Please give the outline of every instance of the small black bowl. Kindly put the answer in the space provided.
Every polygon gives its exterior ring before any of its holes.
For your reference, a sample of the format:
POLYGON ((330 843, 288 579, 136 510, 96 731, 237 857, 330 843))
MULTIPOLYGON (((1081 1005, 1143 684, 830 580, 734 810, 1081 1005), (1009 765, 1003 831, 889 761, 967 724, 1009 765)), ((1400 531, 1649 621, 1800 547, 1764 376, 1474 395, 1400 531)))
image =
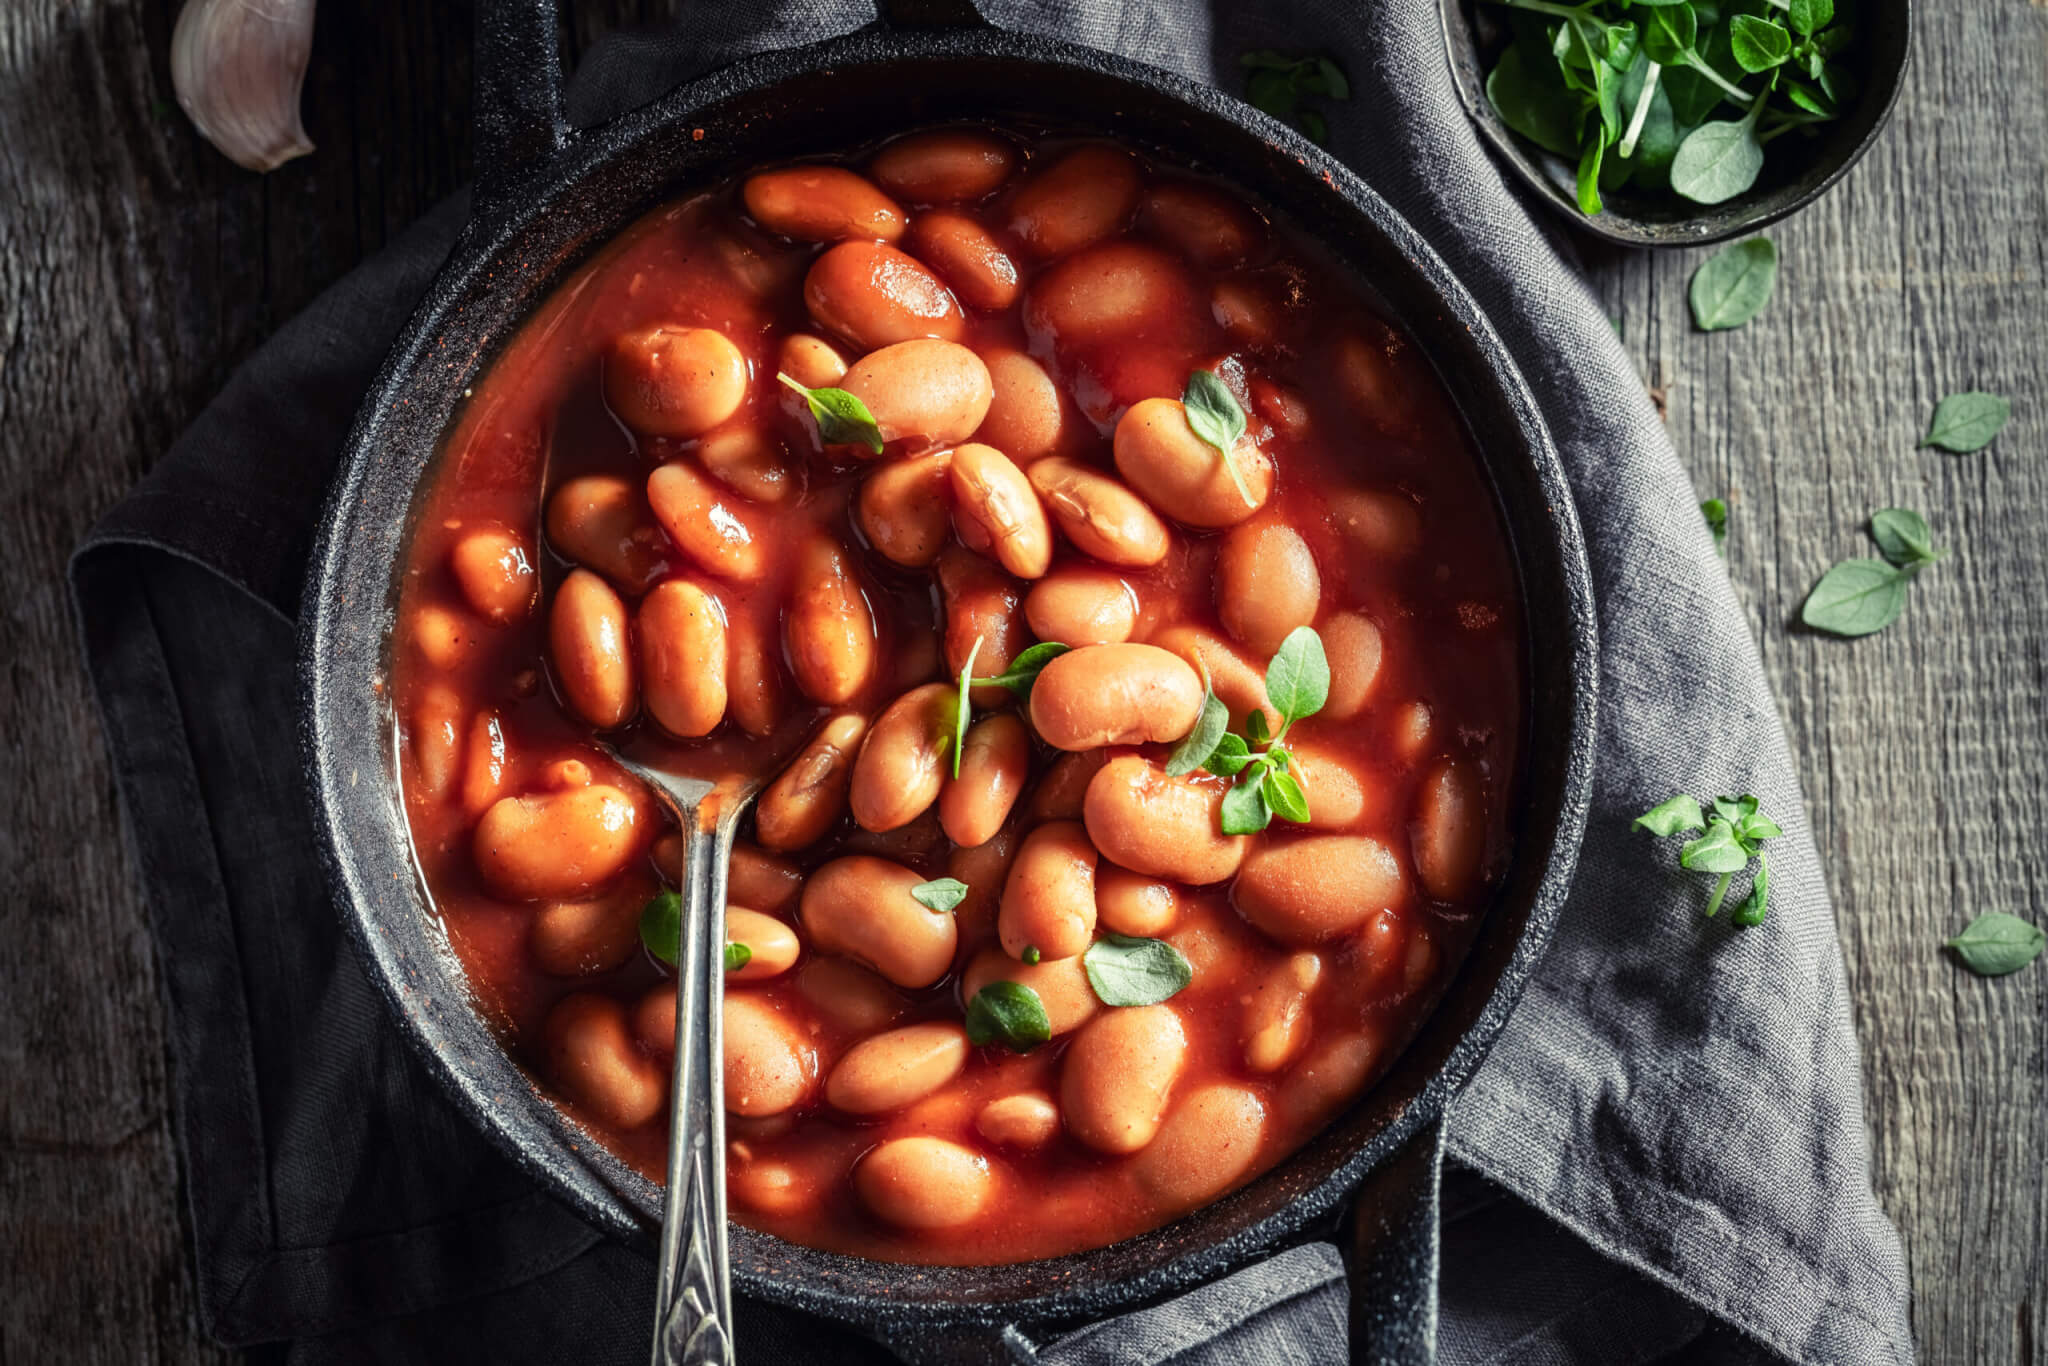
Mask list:
POLYGON ((1605 208, 1597 215, 1587 216, 1577 208, 1574 164, 1512 132, 1485 96, 1485 76, 1499 45, 1480 21, 1487 0, 1440 0, 1443 31, 1453 79, 1464 107, 1482 138, 1509 169, 1578 230, 1621 246, 1690 247, 1748 234, 1800 210, 1831 188, 1869 149, 1889 119, 1902 85, 1909 58, 1912 0, 1863 0, 1862 33, 1846 54, 1854 63, 1861 89, 1846 116, 1826 126, 1818 142, 1799 157, 1769 156, 1756 187, 1719 205, 1696 204, 1668 191, 1636 193, 1625 187, 1603 193, 1605 208))

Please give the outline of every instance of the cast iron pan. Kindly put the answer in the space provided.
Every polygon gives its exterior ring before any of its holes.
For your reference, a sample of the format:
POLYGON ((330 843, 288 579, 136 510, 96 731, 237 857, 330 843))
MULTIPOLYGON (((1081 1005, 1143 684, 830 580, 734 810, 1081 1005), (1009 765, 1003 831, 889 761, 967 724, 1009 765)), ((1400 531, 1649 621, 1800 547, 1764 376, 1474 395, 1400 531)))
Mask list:
POLYGON ((1590 789, 1596 682, 1594 602, 1570 492, 1532 398, 1484 316, 1425 243, 1352 173, 1283 126, 1218 92, 1114 55, 992 29, 962 0, 901 0, 886 20, 840 39, 737 63, 600 128, 572 132, 564 122, 553 0, 506 0, 479 7, 477 181, 473 221, 371 387, 353 429, 312 558, 301 629, 302 743, 333 892, 404 1030, 452 1094, 490 1136, 598 1228, 651 1243, 661 1192, 574 1128, 507 1057, 479 1014, 416 875, 395 775, 395 730, 382 681, 414 495, 470 385, 549 289, 592 250, 685 183, 710 181, 757 162, 830 149, 938 120, 1016 116, 1102 129, 1245 186, 1352 264, 1435 364, 1483 457, 1516 551, 1530 641, 1524 808, 1512 870, 1447 996, 1387 1076, 1307 1147, 1249 1185, 1169 1226, 1105 1248, 1045 1261, 993 1267, 910 1267, 815 1251, 735 1226, 731 1259, 741 1292, 848 1322, 916 1361, 1004 1360, 1057 1330, 1167 1298, 1291 1244, 1336 1236, 1353 1256, 1353 1355, 1361 1361, 1422 1361, 1434 1353, 1441 1115, 1495 1037, 1546 945, 1570 883, 1590 789))

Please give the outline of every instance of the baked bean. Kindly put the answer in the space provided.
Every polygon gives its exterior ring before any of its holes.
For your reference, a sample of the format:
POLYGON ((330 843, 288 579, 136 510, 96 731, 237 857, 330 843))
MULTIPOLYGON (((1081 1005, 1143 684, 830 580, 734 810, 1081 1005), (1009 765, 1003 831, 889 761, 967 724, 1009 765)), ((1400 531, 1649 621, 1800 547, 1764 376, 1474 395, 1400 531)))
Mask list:
POLYGON ((807 389, 838 387, 849 370, 849 361, 830 341, 807 333, 792 333, 784 338, 778 349, 777 373, 787 375, 807 389))
POLYGON ((984 198, 1002 185, 1014 171, 1017 158, 1014 148, 1004 140, 978 130, 941 129, 911 134, 891 142, 873 155, 868 168, 882 187, 915 204, 964 202, 984 198))
POLYGON ((524 538, 502 528, 479 528, 460 537, 450 550, 450 567, 467 602, 478 614, 494 624, 505 625, 528 616, 537 600, 538 582, 524 538))
POLYGON ((1355 824, 1365 813, 1366 792, 1360 778, 1341 757, 1326 747, 1289 740, 1290 770, 1303 790, 1310 814, 1309 827, 1316 829, 1341 829, 1355 824))
POLYGON ((1403 973, 1403 989, 1412 992, 1419 990, 1434 977, 1440 957, 1434 940, 1424 923, 1416 923, 1412 927, 1403 973))
POLYGON ((1251 501, 1238 491, 1217 449, 1192 431, 1179 399, 1147 398, 1133 405, 1117 423, 1112 444, 1118 471, 1151 506, 1167 516, 1191 526, 1221 528, 1237 524, 1255 513, 1271 495, 1274 475, 1271 459, 1249 438, 1240 439, 1231 455, 1251 501))
POLYGON ((725 974, 728 982, 750 982, 778 976, 794 965, 800 953, 800 942, 789 926, 771 916, 740 906, 728 905, 725 916, 725 938, 727 943, 744 945, 751 953, 748 963, 725 974))
POLYGON ((508 797, 493 803, 476 825, 472 851, 480 873, 493 890, 513 901, 578 897, 609 881, 625 868, 638 848, 637 810, 625 793, 605 783, 508 797))
POLYGON ((954 498, 954 526, 961 540, 969 548, 996 558, 1010 573, 1026 580, 1044 575, 1051 559, 1051 532, 1046 513, 1029 478, 998 449, 971 442, 953 450, 949 477, 954 498))
POLYGON ((1360 1092, 1372 1075, 1385 1052, 1380 1034, 1369 1029, 1335 1036, 1317 1045, 1277 1083, 1277 1101, 1284 1117, 1302 1132, 1320 1126, 1360 1092))
POLYGON ((869 180, 840 166, 793 166, 752 175, 743 184, 742 197, 749 215, 764 228, 778 235, 808 242, 835 242, 847 239, 875 239, 892 242, 903 236, 906 220, 902 210, 869 180))
POLYGON ((653 588, 640 603, 636 621, 641 685, 647 711, 667 732, 684 738, 706 735, 723 719, 727 702, 727 631, 722 603, 702 587, 683 579, 669 579, 653 588))
MULTIPOLYGON (((976 648, 974 672, 979 677, 997 677, 1029 643, 1018 583, 993 563, 957 544, 944 550, 934 563, 945 613, 944 650, 947 675, 956 678, 976 648)), ((971 701, 978 707, 1000 706, 1010 695, 992 683, 971 690, 971 701)))
POLYGON ((1337 387, 1375 428, 1389 435, 1409 435, 1415 430, 1420 415, 1417 395, 1430 384, 1425 368, 1411 363, 1406 341, 1381 327, 1370 336, 1354 332, 1340 338, 1332 351, 1337 387))
POLYGON ((632 1029, 635 1037, 641 1045, 659 1058, 672 1061, 674 1055, 677 996, 676 984, 672 979, 658 983, 643 995, 635 1005, 632 1014, 632 1029))
POLYGON ((429 604, 416 610, 411 620, 410 635, 414 647, 433 670, 446 673, 457 669, 468 657, 480 637, 475 625, 463 615, 442 606, 429 604))
POLYGON ((1159 632, 1152 641, 1206 672, 1216 695, 1230 710, 1232 728, 1242 730, 1251 711, 1264 711, 1269 733, 1277 733, 1283 721, 1266 693, 1263 668, 1249 660, 1230 643, 1196 626, 1178 625, 1159 632))
POLYGON ((622 1129, 636 1128, 657 1117, 667 1101, 668 1070, 638 1051, 629 1028, 624 1007, 611 997, 583 991, 561 999, 550 1012, 543 1027, 549 1074, 572 1101, 605 1122, 622 1129))
POLYGON ((1110 1010, 1094 1019, 1076 1035, 1063 1060, 1061 1104, 1068 1130, 1079 1141, 1099 1151, 1120 1155, 1136 1152, 1147 1146, 1158 1132, 1172 1087, 1185 1065, 1189 1046, 1182 1024, 1171 1006, 1155 1005, 1110 1010))
POLYGON ((1247 838, 1221 834, 1219 811, 1226 786, 1222 781, 1193 775, 1170 777, 1160 766, 1138 755, 1123 755, 1109 760, 1090 782, 1084 802, 1084 817, 1089 836, 1103 857, 1133 872, 1196 885, 1220 882, 1232 876, 1246 860, 1247 838))
POLYGON ((857 518, 870 545, 891 562, 907 568, 925 568, 936 558, 951 533, 951 487, 949 473, 954 452, 943 450, 925 455, 887 463, 868 476, 861 485, 857 502, 857 518))
POLYGON ((853 1170, 853 1184, 862 1201, 875 1215, 892 1224, 909 1229, 944 1229, 962 1224, 977 1216, 995 1193, 995 1179, 985 1158, 954 1142, 929 1136, 890 1138, 869 1151, 853 1170))
POLYGON ((608 972, 628 962, 640 948, 639 917, 651 891, 644 881, 635 879, 596 899, 553 901, 543 906, 528 924, 527 941, 528 954, 542 971, 557 977, 582 977, 608 972))
POLYGON ((708 329, 659 325, 620 335, 613 342, 604 362, 604 395, 613 412, 632 429, 653 436, 685 438, 710 430, 733 416, 744 399, 750 375, 747 359, 722 333, 708 329))
POLYGON ((844 548, 828 535, 819 534, 804 542, 796 551, 794 588, 784 622, 788 658, 799 689, 814 701, 827 705, 841 705, 862 691, 874 678, 878 663, 879 645, 873 611, 854 573, 851 559, 844 548))
POLYGON ((1031 629, 1041 640, 1055 641, 1072 646, 1119 643, 1128 640, 1136 626, 1138 606, 1136 593, 1125 580, 1110 572, 1082 566, 1066 566, 1054 570, 1034 585, 1024 599, 1024 612, 1031 629))
POLYGON ((1424 890, 1436 901, 1457 903, 1467 900, 1479 888, 1486 841, 1486 799, 1476 769, 1470 764, 1441 759, 1423 776, 1410 826, 1413 863, 1424 890))
POLYGON ((970 1045, 963 1027, 947 1020, 910 1025, 868 1038, 845 1053, 827 1077, 825 1097, 832 1106, 848 1114, 869 1116, 901 1109, 947 1086, 962 1072, 967 1060, 970 1045))
POLYGON ((830 717, 792 761, 762 793, 755 810, 756 835, 763 847, 776 850, 797 850, 815 843, 845 814, 854 755, 867 730, 866 718, 857 712, 841 712, 830 717))
POLYGON ((758 579, 766 568, 766 550, 734 500, 688 463, 673 461, 655 468, 647 480, 647 499, 658 521, 678 548, 707 572, 742 582, 758 579))
POLYGON ((809 1173, 788 1163, 769 1159, 753 1158, 728 1165, 728 1184, 733 1200, 742 1207, 763 1213, 787 1217, 809 1209, 817 1204, 819 1196, 818 1185, 809 1173))
POLYGON ((1146 192, 1140 216, 1141 225, 1205 270, 1219 270, 1245 263, 1264 241, 1265 226, 1257 214, 1243 202, 1196 182, 1174 180, 1157 182, 1146 192))
POLYGON ((1021 289, 1017 267, 995 237, 970 216, 940 211, 922 215, 913 223, 907 244, 911 252, 930 267, 968 307, 990 311, 1007 309, 1014 303, 1021 289))
POLYGON ((1290 632, 1313 622, 1322 593, 1321 577, 1313 554, 1301 536, 1291 527, 1278 521, 1239 524, 1222 538, 1216 561, 1215 584, 1217 612, 1226 629, 1260 658, 1272 657, 1290 632))
POLYGON ((639 593, 666 571, 663 534, 651 516, 638 485, 613 475, 588 475, 565 481, 548 502, 546 517, 547 539, 564 558, 601 574, 627 593, 639 593))
POLYGON ((1406 971, 1413 917, 1391 907, 1374 912, 1357 935, 1358 957, 1352 975, 1353 984, 1367 996, 1389 995, 1399 992, 1406 971))
POLYGON ((549 645, 556 681, 568 706, 595 728, 610 729, 622 725, 633 714, 636 688, 634 661, 629 647, 626 609, 618 594, 599 576, 585 569, 573 570, 558 587, 550 610, 549 645))
POLYGON ((1077 820, 1082 818, 1086 791, 1091 781, 1108 760, 1107 752, 1100 749, 1060 754, 1033 790, 1026 814, 1026 825, 1035 825, 1054 820, 1077 820))
POLYGON ((1146 503, 1122 483, 1097 469, 1063 458, 1049 456, 1030 465, 1029 478, 1064 535, 1082 552, 1113 565, 1145 568, 1159 563, 1166 555, 1171 542, 1167 526, 1146 503))
POLYGON ((1422 701, 1411 701, 1396 709, 1390 726, 1389 747, 1394 756, 1408 762, 1416 761, 1427 747, 1434 732, 1434 718, 1431 708, 1422 701))
POLYGON ((1093 144, 1075 148, 1036 173, 1020 187, 1010 202, 1010 229, 1035 256, 1056 257, 1111 235, 1128 222, 1139 201, 1140 183, 1136 163, 1126 152, 1110 146, 1093 144))
POLYGON ((949 971, 958 939, 952 916, 926 908, 909 894, 925 878, 908 868, 874 856, 854 855, 829 861, 812 873, 802 892, 800 917, 812 944, 819 952, 843 954, 871 967, 898 986, 915 989, 932 985, 949 971))
POLYGON ((747 992, 727 992, 722 1003, 724 1107, 733 1114, 760 1118, 783 1113, 806 1101, 816 1085, 819 1067, 816 1052, 791 1014, 766 998, 747 992))
POLYGON ((1310 1024, 1308 1009, 1310 996, 1324 971, 1321 957, 1312 951, 1295 952, 1261 979, 1247 1007, 1244 1028, 1244 1055, 1246 1068, 1255 1073, 1272 1073, 1285 1066, 1307 1040, 1310 1024))
POLYGON ((1271 297, 1267 281, 1256 275, 1225 276, 1210 288, 1210 317, 1234 343, 1253 347, 1270 346, 1279 338, 1282 322, 1281 309, 1271 297))
POLYGON ((1203 705, 1204 689, 1196 670, 1174 653, 1153 645, 1125 643, 1081 646, 1055 658, 1042 669, 1031 691, 1029 707, 1033 725, 1042 739, 1057 748, 1077 751, 1113 745, 1177 742, 1193 728, 1203 705))
POLYGON ((920 337, 957 341, 964 330, 964 315, 956 298, 941 281, 913 257, 885 243, 849 241, 827 250, 812 266, 805 279, 804 298, 811 315, 819 324, 868 351, 920 337))
POLYGON ((459 693, 444 684, 434 683, 421 688, 414 702, 406 737, 421 795, 436 801, 445 795, 454 783, 461 763, 465 705, 459 693))
POLYGON ((1088 344, 1123 336, 1185 328, 1199 319, 1200 307, 1185 270, 1165 252, 1139 242, 1115 241, 1092 247, 1049 269, 1032 284, 1022 315, 1032 334, 1048 334, 1061 345, 1088 344))
POLYGON ((950 446, 964 440, 980 426, 990 406, 992 390, 988 369, 976 353, 951 341, 916 339, 882 347, 863 357, 848 370, 841 387, 862 400, 870 412, 885 443, 907 441, 926 446, 950 446))
POLYGON ((1045 958, 1068 958, 1082 953, 1092 942, 1096 918, 1095 874, 1098 855, 1080 822, 1062 821, 1038 826, 1025 837, 1006 880, 999 916, 999 934, 1003 950, 1020 961, 1033 947, 1045 958))
POLYGON ((1098 923, 1109 932, 1139 938, 1158 938, 1171 931, 1179 918, 1179 903, 1173 884, 1133 872, 1105 860, 1098 865, 1096 879, 1096 902, 1098 923))
POLYGON ((938 797, 945 775, 945 757, 954 733, 957 696, 955 685, 932 682, 905 693, 878 716, 862 744, 851 771, 850 804, 856 822, 867 831, 889 831, 905 825, 923 813, 938 797))
POLYGON ((1382 636, 1374 622, 1359 613, 1345 612, 1330 617, 1319 630, 1329 667, 1330 679, 1327 699, 1320 715, 1331 720, 1349 720, 1361 714, 1371 697, 1382 663, 1382 636))
POLYGON ((1034 1091, 1000 1097, 985 1104, 976 1115, 975 1127, 978 1134, 992 1144, 1022 1149, 1040 1149, 1057 1135, 1060 1124, 1060 1112, 1049 1097, 1034 1091))
POLYGON ((943 851, 945 840, 934 810, 929 808, 907 823, 885 831, 872 831, 857 825, 840 836, 838 846, 841 851, 865 853, 892 860, 922 865, 937 858, 943 851))
POLYGON ((1414 500, 1396 491, 1352 489, 1333 495, 1329 501, 1333 525, 1361 552, 1378 559, 1399 560, 1412 556, 1421 544, 1421 515, 1414 500))
POLYGON ((795 987, 817 1016, 844 1033, 866 1037, 892 1024, 907 1009, 907 1001, 876 973, 848 959, 835 956, 813 956, 796 972, 795 987))
POLYGON ((978 440, 1002 450, 1018 463, 1026 466, 1059 448, 1066 436, 1069 420, 1066 400, 1046 369, 1025 352, 1004 346, 985 347, 980 354, 991 378, 992 396, 985 418, 973 434, 978 440))
POLYGON ((782 721, 788 707, 782 661, 782 648, 773 620, 764 621, 754 614, 743 612, 732 617, 728 624, 728 713, 744 732, 758 738, 771 734, 782 721))
POLYGON ((946 783, 939 797, 939 819, 948 838, 961 847, 979 846, 993 837, 1007 819, 1021 791, 1030 766, 1031 748, 1028 730, 1014 713, 1000 713, 973 723, 965 737, 956 778, 946 783))
POLYGON ((994 981, 1013 981, 1031 989, 1038 996, 1047 1013, 1053 1038, 1078 1028, 1102 1008, 1088 980, 1081 956, 1062 958, 1043 957, 1038 964, 1025 964, 992 946, 971 958, 961 981, 962 1004, 970 1002, 981 989, 994 981))
POLYGON ((505 795, 507 751, 503 727, 496 712, 486 711, 478 714, 471 723, 465 751, 462 803, 465 814, 474 822, 497 800, 505 795))
POLYGON ((1271 838, 1245 860, 1232 889, 1232 902, 1248 922, 1282 944, 1311 945, 1357 930, 1378 912, 1405 899, 1404 879, 1398 862, 1386 847, 1370 837, 1357 835, 1312 835, 1292 838, 1271 838))
POLYGON ((1181 1099, 1132 1168, 1139 1187, 1164 1208, 1180 1212, 1208 1202, 1238 1183, 1256 1160, 1264 1131, 1267 1111, 1257 1095, 1244 1087, 1217 1082, 1194 1090, 1181 1099))
POLYGON ((712 477, 743 496, 758 503, 779 503, 800 488, 799 471, 782 443, 755 426, 729 426, 704 435, 696 447, 697 459, 712 477))
POLYGON ((968 890, 954 913, 962 943, 973 947, 995 935, 995 923, 1003 886, 1020 841, 1018 826, 1011 824, 1003 827, 987 840, 972 846, 956 846, 948 855, 946 873, 965 884, 968 890))
MULTIPOLYGON (((795 907, 802 888, 803 875, 794 865, 750 843, 736 842, 732 850, 728 871, 727 903, 744 905, 767 913, 786 914, 795 907)), ((670 881, 681 883, 680 859, 681 836, 669 835, 657 844, 656 862, 670 881)))
POLYGON ((1253 410, 1273 427, 1276 434, 1285 438, 1299 440, 1308 436, 1313 426, 1311 413, 1303 397, 1295 391, 1281 387, 1261 377, 1255 377, 1249 381, 1253 410))

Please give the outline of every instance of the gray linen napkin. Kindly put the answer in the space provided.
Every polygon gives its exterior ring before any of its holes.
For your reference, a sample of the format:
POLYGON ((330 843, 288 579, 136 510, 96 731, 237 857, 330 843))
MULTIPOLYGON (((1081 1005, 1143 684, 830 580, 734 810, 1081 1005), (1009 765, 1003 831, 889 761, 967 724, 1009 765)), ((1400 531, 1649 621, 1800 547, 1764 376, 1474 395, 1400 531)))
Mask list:
MULTIPOLYGON (((1238 52, 1253 47, 1330 51, 1351 73, 1356 103, 1330 107, 1333 148, 1402 210, 1458 272, 1494 319, 1543 404, 1573 479, 1601 596, 1604 689, 1600 781, 1573 905, 1530 993, 1452 1115, 1442 1354, 1445 1361, 1653 1361, 1690 1342, 1693 1360, 1740 1356, 1727 1325, 1786 1361, 1910 1361, 1903 1259, 1869 1189, 1856 1049, 1828 901, 1786 743, 1757 659, 1675 456, 1605 318, 1481 152, 1450 89, 1429 0, 1397 0, 1363 11, 1299 0, 1228 15, 1177 2, 1059 5, 1002 0, 984 11, 1003 26, 1090 43, 1236 89, 1238 52), (1699 886, 1627 826, 1634 814, 1677 790, 1755 792, 1780 820, 1770 922, 1744 934, 1698 920, 1699 886)), ((256 1122, 220 1051, 258 1050, 263 1084, 291 1085, 292 1060, 260 1056, 333 1025, 326 1015, 266 1042, 279 1008, 256 1001, 247 1020, 218 1006, 241 998, 214 906, 233 906, 245 942, 319 895, 293 859, 304 837, 288 792, 264 809, 277 830, 268 853, 189 887, 174 877, 212 846, 170 815, 220 819, 235 786, 194 785, 186 766, 256 771, 289 727, 289 642, 275 616, 241 620, 237 589, 291 613, 299 545, 270 543, 304 511, 319 464, 249 460, 254 448, 333 454, 361 378, 452 237, 460 207, 451 205, 323 299, 256 356, 145 485, 103 522, 73 568, 88 647, 132 823, 153 871, 152 908, 167 957, 181 1112, 209 1323, 230 1342, 328 1335, 290 1360, 449 1359, 433 1341, 506 1360, 544 1359, 573 1321, 586 1359, 634 1359, 640 1329, 629 1311, 647 1271, 488 1163, 464 1158, 452 1120, 388 1043, 268 1102, 332 1127, 335 1098, 391 1091, 325 1144, 256 1122), (376 1157, 380 1125, 429 1124, 449 1174, 429 1179, 376 1157), (245 1174, 267 1159, 221 1164, 222 1136, 259 1135, 271 1162, 335 1182, 286 1181, 277 1210, 245 1174), (440 1200, 448 1217, 396 1236, 381 1222, 440 1200), (437 1292, 437 1274, 458 1265, 486 1272, 437 1292), (243 678, 222 676, 220 641, 232 638, 243 678), (522 1223, 511 1236, 455 1206, 522 1223), (240 737, 243 748, 211 753, 216 727, 240 737), (387 1287, 397 1246, 414 1268, 387 1287), (154 559, 163 550, 221 576, 154 559)), ((1329 1246, 1301 1247, 1171 1303, 1074 1333, 1039 1353, 1060 1366, 1170 1360, 1207 1366, 1342 1358, 1342 1269, 1329 1246)), ((872 20, 872 7, 807 0, 759 7, 700 6, 662 34, 613 38, 591 50, 571 88, 571 116, 594 123, 742 54, 824 38, 872 20)), ((316 982, 355 1036, 374 1037, 377 1007, 348 965, 317 958, 288 973, 266 959, 252 993, 275 980, 316 982)), ((820 1329, 766 1319, 750 1343, 778 1362, 844 1353, 820 1329)))

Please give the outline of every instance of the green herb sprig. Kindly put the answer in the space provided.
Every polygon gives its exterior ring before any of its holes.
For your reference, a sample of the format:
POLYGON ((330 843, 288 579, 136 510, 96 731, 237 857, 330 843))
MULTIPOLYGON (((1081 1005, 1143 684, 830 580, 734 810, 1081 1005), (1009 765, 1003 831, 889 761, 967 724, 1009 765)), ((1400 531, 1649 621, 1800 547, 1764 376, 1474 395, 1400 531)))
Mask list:
POLYGON ((1734 876, 1756 861, 1756 872, 1749 895, 1731 918, 1737 926, 1748 927, 1762 923, 1768 911, 1769 869, 1763 843, 1784 833, 1774 820, 1761 812, 1755 796, 1719 797, 1711 805, 1711 817, 1697 799, 1683 793, 1673 796, 1636 819, 1633 825, 1659 837, 1699 833, 1682 847, 1679 864, 1686 869, 1719 875, 1703 915, 1710 918, 1719 913, 1734 876))
POLYGON ((1269 663, 1265 678, 1268 700, 1282 719, 1279 732, 1269 735, 1263 710, 1253 710, 1247 718, 1245 736, 1228 731, 1228 714, 1204 668, 1205 694, 1196 724, 1168 756, 1165 772, 1176 777, 1203 767, 1215 775, 1236 780, 1224 796, 1219 815, 1221 831, 1229 835, 1252 834, 1267 828, 1275 816, 1300 824, 1310 819, 1307 797, 1291 768, 1292 757, 1282 742, 1294 723, 1318 712, 1327 700, 1330 679, 1327 658, 1320 638, 1312 628, 1303 626, 1291 631, 1269 663))
POLYGON ((1242 54, 1240 64, 1251 72, 1247 81, 1247 102, 1282 122, 1292 122, 1317 144, 1327 142, 1328 128, 1324 115, 1317 110, 1302 107, 1303 97, 1318 96, 1340 101, 1350 99, 1349 82, 1341 68, 1328 56, 1317 54, 1296 58, 1266 49, 1242 54))
POLYGON ((863 400, 846 390, 837 388, 808 388, 785 373, 777 372, 777 380, 803 397, 818 427, 821 441, 827 445, 850 444, 864 446, 877 457, 883 453, 885 444, 877 422, 863 400))
POLYGON ((1811 135, 1815 126, 1838 119, 1856 96, 1855 81, 1838 56, 1854 35, 1849 23, 1834 23, 1833 0, 1772 0, 1768 13, 1748 13, 1719 0, 1588 0, 1573 5, 1545 0, 1491 0, 1509 10, 1514 37, 1486 78, 1487 97, 1504 124, 1539 147, 1575 161, 1577 207, 1590 216, 1604 209, 1603 194, 1627 183, 1649 191, 1668 190, 1698 203, 1720 203, 1752 188, 1763 165, 1766 144, 1788 133, 1811 135), (1736 119, 1711 118, 1726 103, 1741 111, 1736 119))
POLYGON ((1850 638, 1873 634, 1891 624, 1903 610, 1909 586, 1923 569, 1946 557, 1946 552, 1934 548, 1926 521, 1915 511, 1889 507, 1874 514, 1869 528, 1884 558, 1854 558, 1840 562, 1827 571, 1811 591, 1802 607, 1801 620, 1810 628, 1850 638))

